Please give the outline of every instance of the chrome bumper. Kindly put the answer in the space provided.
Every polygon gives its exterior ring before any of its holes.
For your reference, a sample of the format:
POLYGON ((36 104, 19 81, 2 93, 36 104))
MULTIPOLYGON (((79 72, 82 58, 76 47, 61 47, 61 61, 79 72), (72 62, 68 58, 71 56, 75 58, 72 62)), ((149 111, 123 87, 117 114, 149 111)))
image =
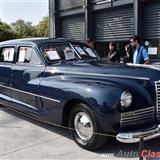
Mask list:
POLYGON ((145 142, 147 140, 153 139, 160 136, 160 124, 157 128, 150 130, 142 132, 135 132, 131 133, 133 132, 125 133, 119 133, 116 137, 116 138, 119 142, 126 143, 135 143, 139 142, 140 138, 140 137, 144 137, 145 142))

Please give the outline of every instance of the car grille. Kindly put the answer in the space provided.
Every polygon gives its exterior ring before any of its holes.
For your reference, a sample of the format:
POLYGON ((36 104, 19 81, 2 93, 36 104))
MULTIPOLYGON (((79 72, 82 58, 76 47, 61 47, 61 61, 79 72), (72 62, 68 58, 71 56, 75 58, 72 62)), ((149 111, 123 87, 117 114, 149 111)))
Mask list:
POLYGON ((133 126, 149 123, 153 123, 154 121, 155 107, 148 107, 150 108, 146 108, 134 111, 122 113, 121 116, 121 125, 120 123, 121 127, 124 127, 133 126))
POLYGON ((160 81, 158 81, 156 82, 156 86, 157 100, 157 118, 160 123, 160 81))

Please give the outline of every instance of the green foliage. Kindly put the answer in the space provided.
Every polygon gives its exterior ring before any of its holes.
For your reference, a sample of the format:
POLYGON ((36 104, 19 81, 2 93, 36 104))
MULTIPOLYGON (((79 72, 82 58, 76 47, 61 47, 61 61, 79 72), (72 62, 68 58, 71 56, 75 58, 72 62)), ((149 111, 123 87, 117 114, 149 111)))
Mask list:
POLYGON ((49 35, 49 17, 47 16, 48 17, 43 17, 42 21, 39 22, 38 25, 34 26, 31 22, 25 22, 24 20, 20 19, 16 21, 10 25, 9 25, 5 23, 0 22, 0 41, 9 40, 9 39, 22 38, 39 37, 48 37, 49 35))
POLYGON ((47 16, 45 17, 43 17, 42 21, 40 21, 38 25, 36 27, 38 36, 43 37, 48 37, 49 35, 49 17, 47 16))
POLYGON ((33 27, 31 22, 26 22, 23 20, 20 19, 10 25, 12 26, 12 27, 15 33, 17 38, 22 38, 35 37, 37 36, 37 32, 35 27, 34 25, 33 27))
POLYGON ((13 31, 12 29, 8 24, 4 23, 1 22, 0 25, 0 41, 2 41, 16 38, 16 36, 13 31))

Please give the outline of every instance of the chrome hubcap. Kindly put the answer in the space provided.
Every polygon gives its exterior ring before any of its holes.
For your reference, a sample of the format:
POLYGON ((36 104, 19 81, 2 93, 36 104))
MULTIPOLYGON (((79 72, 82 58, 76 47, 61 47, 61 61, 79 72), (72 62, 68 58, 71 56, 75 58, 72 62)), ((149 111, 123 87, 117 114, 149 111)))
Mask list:
POLYGON ((87 140, 87 141, 91 139, 93 135, 93 125, 91 120, 89 116, 84 112, 80 112, 76 114, 74 121, 74 125, 76 132, 81 139, 86 140, 87 140))

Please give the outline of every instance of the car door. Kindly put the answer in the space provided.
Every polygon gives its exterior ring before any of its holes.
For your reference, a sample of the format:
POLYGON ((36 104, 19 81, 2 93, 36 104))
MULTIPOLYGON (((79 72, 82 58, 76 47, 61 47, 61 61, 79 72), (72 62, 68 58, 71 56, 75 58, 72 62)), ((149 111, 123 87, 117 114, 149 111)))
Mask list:
POLYGON ((12 74, 12 70, 11 68, 13 64, 14 60, 15 51, 15 47, 13 46, 3 46, 5 47, 0 47, 0 104, 5 105, 10 105, 11 99, 11 91, 12 91, 11 87, 11 83, 10 79, 12 74))
POLYGON ((37 109, 38 97, 38 91, 39 85, 44 73, 45 65, 44 65, 38 52, 35 47, 29 46, 19 46, 18 49, 17 59, 16 63, 12 66, 13 74, 11 81, 12 79, 12 88, 13 86, 12 94, 12 98, 13 106, 18 109, 22 111, 27 112, 31 114, 37 114, 38 108, 37 109))

